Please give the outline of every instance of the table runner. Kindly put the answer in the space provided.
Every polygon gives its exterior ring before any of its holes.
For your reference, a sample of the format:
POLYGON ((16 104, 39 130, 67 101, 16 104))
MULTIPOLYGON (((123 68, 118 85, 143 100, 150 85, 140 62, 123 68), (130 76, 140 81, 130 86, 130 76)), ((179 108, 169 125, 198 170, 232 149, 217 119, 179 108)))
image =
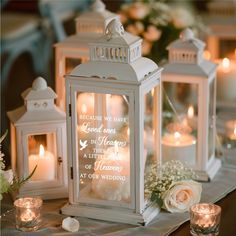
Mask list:
MULTIPOLYGON (((163 211, 147 226, 138 226, 94 220, 80 217, 76 217, 80 220, 80 230, 75 233, 71 233, 64 231, 61 227, 61 222, 67 216, 59 214, 60 208, 68 201, 65 199, 61 199, 59 200, 52 200, 44 201, 43 210, 43 224, 40 230, 29 235, 36 236, 46 235, 59 236, 75 235, 82 236, 134 236, 132 235, 139 236, 143 235, 152 236, 152 235, 159 236, 164 236, 168 235, 189 219, 189 213, 175 213, 173 214, 163 211)), ((219 200, 235 189, 236 189, 236 166, 231 166, 227 165, 222 167, 213 180, 208 183, 203 183, 203 190, 201 202, 215 202, 219 200)), ((30 234, 19 231, 15 229, 14 215, 13 212, 2 218, 2 236, 19 236, 28 235, 30 234)), ((12 203, 4 203, 3 206, 4 210, 12 208, 12 203)))

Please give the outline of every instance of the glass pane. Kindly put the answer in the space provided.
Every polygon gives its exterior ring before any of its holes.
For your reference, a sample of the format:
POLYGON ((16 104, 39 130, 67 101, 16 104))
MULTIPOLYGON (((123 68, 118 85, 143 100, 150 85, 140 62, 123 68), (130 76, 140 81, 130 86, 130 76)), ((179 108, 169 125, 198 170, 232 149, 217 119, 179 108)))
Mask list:
POLYGON ((28 155, 29 155, 28 159, 29 173, 31 173, 37 164, 37 167, 35 172, 31 178, 30 181, 48 181, 53 180, 57 177, 56 168, 56 158, 57 154, 56 141, 56 134, 54 133, 48 133, 46 134, 29 135, 28 138, 28 155))
POLYGON ((126 96, 111 94, 103 94, 79 92, 77 94, 77 101, 78 153, 79 177, 79 196, 87 200, 91 199, 110 200, 128 203, 130 200, 130 154, 129 119, 128 112, 129 98, 126 96))
POLYGON ((65 73, 68 74, 77 66, 82 62, 80 58, 66 58, 65 61, 66 68, 65 73))
MULTIPOLYGON (((159 158, 158 154, 160 149, 158 141, 158 110, 159 112, 158 102, 160 98, 158 92, 158 86, 157 86, 144 95, 144 102, 145 106, 144 111, 144 162, 145 166, 144 173, 144 179, 145 187, 146 189, 151 184, 149 182, 151 178, 151 175, 153 175, 153 172, 157 173, 157 166, 159 158)), ((144 199, 148 200, 150 197, 148 192, 145 188, 145 193, 144 199)))
POLYGON ((197 84, 184 83, 164 82, 163 91, 163 96, 162 131, 162 155, 164 161, 168 161, 174 159, 179 160, 189 165, 194 165, 196 162, 197 138, 197 129, 198 107, 198 88, 197 84))
POLYGON ((210 159, 214 154, 214 130, 215 120, 214 122, 215 112, 214 107, 215 107, 214 103, 215 97, 215 80, 211 81, 209 89, 209 118, 208 125, 209 123, 208 132, 208 159, 210 159))

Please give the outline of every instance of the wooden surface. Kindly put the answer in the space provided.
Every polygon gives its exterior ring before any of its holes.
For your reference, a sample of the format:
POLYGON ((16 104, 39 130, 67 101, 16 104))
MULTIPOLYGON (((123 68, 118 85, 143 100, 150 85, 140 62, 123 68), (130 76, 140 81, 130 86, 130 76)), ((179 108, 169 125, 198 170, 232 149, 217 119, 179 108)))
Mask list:
MULTIPOLYGON (((222 207, 221 221, 220 226, 220 232, 219 236, 235 236, 236 234, 236 190, 229 194, 224 198, 217 202, 216 204, 222 207)), ((190 226, 189 221, 179 227, 176 231, 169 235, 172 236, 189 236, 190 234, 190 226)))

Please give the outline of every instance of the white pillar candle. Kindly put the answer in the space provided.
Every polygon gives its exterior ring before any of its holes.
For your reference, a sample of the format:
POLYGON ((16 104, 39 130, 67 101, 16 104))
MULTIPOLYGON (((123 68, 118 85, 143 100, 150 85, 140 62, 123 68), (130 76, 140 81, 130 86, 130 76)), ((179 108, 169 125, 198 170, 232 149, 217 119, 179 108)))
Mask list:
MULTIPOLYGON (((227 58, 224 58, 220 63, 218 68, 217 71, 217 99, 220 101, 236 101, 236 62, 232 60, 231 61, 227 58)), ((220 60, 216 61, 219 62, 219 61, 220 60)))
POLYGON ((128 149, 124 148, 118 147, 117 142, 116 142, 114 147, 111 147, 106 150, 103 157, 99 159, 97 159, 94 165, 94 173, 97 178, 92 179, 92 187, 93 193, 95 193, 99 198, 109 200, 122 201, 126 202, 130 200, 130 158, 128 149))
POLYGON ((37 166, 36 170, 30 180, 33 181, 45 181, 54 180, 55 176, 55 159, 54 155, 50 152, 49 151, 45 151, 43 145, 40 145, 39 155, 34 155, 34 154, 29 156, 29 173, 31 173, 37 164, 37 166))
POLYGON ((188 164, 191 165, 195 164, 196 160, 195 161, 196 155, 196 140, 194 136, 187 134, 181 134, 178 132, 173 133, 175 134, 167 134, 163 136, 162 141, 162 150, 163 160, 166 161, 175 160, 179 160, 188 164))

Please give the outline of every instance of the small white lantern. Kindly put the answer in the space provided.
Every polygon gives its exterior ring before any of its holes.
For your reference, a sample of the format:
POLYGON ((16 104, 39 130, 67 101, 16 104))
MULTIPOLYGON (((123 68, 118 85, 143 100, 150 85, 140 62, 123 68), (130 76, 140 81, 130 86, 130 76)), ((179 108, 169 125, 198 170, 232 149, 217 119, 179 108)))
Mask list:
POLYGON ((141 39, 124 31, 122 24, 117 20, 112 20, 107 27, 105 35, 90 46, 91 61, 80 65, 73 70, 70 75, 66 76, 67 106, 68 117, 67 121, 69 166, 70 175, 69 182, 69 204, 62 208, 62 213, 66 214, 119 222, 144 225, 149 222, 159 213, 159 209, 150 203, 144 192, 145 175, 151 171, 150 164, 160 163, 160 78, 161 70, 154 62, 149 59, 141 57, 141 39))
POLYGON ((162 160, 167 161, 171 159, 178 159, 185 162, 197 172, 200 180, 206 181, 213 178, 221 166, 220 160, 215 158, 215 137, 216 133, 215 124, 216 88, 216 69, 217 65, 209 61, 203 59, 203 52, 205 45, 202 41, 194 37, 193 33, 190 29, 186 29, 180 35, 180 39, 173 42, 168 46, 169 56, 169 62, 164 66, 163 79, 163 86, 165 91, 163 97, 163 119, 162 153, 162 160))
POLYGON ((72 69, 81 63, 83 63, 89 60, 89 48, 88 44, 94 41, 103 35, 106 27, 109 22, 113 19, 119 16, 106 10, 104 3, 100 0, 95 0, 91 7, 91 11, 86 12, 81 14, 76 20, 76 34, 68 37, 62 42, 57 43, 55 46, 55 68, 56 66, 55 75, 55 82, 56 92, 58 96, 56 102, 56 103, 61 109, 65 110, 65 82, 64 75, 70 73, 72 69))
POLYGON ((33 81, 32 87, 24 91, 22 95, 25 105, 7 113, 8 116, 11 122, 11 162, 13 170, 17 177, 21 179, 26 177, 32 172, 37 164, 37 167, 35 172, 29 181, 20 188, 20 196, 31 196, 35 195, 43 197, 45 199, 49 199, 67 197, 68 195, 66 152, 66 118, 65 113, 57 108, 54 104, 54 100, 56 96, 55 92, 49 87, 44 79, 40 77, 33 81))
POLYGON ((208 6, 209 12, 204 16, 204 20, 207 25, 209 29, 207 37, 207 48, 210 53, 211 59, 215 59, 222 58, 226 57, 232 59, 236 59, 236 3, 234 0, 228 1, 214 0, 210 2, 209 1, 208 6))

